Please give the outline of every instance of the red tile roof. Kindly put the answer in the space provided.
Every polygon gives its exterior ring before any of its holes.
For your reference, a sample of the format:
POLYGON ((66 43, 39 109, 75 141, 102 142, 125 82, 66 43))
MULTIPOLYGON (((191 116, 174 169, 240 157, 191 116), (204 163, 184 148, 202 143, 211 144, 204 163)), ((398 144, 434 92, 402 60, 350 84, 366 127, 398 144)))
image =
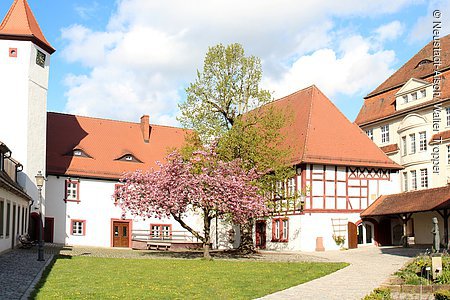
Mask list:
POLYGON ((421 190, 396 194, 381 196, 365 210, 361 214, 362 217, 403 214, 404 213, 422 212, 448 208, 450 208, 450 186, 421 190))
MULTIPOLYGON (((393 74, 366 97, 367 98, 384 91, 405 83, 411 78, 423 78, 434 72, 435 68, 433 64, 433 41, 431 41, 426 45, 415 55, 393 74), (420 63, 427 60, 432 62, 430 63, 420 63)), ((441 60, 441 64, 439 67, 439 71, 450 66, 450 34, 441 38, 440 39, 440 47, 441 51, 439 56, 441 60)))
POLYGON ((402 167, 390 160, 367 136, 358 126, 350 122, 328 98, 315 86, 311 86, 275 101, 268 105, 273 105, 277 108, 292 112, 293 122, 284 128, 286 146, 291 148, 292 152, 291 162, 294 164, 305 163, 354 166, 377 167, 395 169, 401 169, 402 167))
POLYGON ((445 131, 441 132, 440 132, 433 135, 430 141, 430 144, 440 143, 441 140, 446 140, 450 139, 450 130, 445 131))
POLYGON ((33 42, 51 54, 56 51, 55 50, 46 39, 41 30, 26 0, 14 0, 14 1, 4 19, 0 25, 0 39, 7 39, 28 40, 33 42))
MULTIPOLYGON (((402 86, 411 78, 421 79, 432 83, 435 69, 433 63, 420 64, 421 61, 428 60, 433 60, 433 45, 431 41, 390 77, 366 97, 363 105, 355 121, 358 125, 363 125, 370 122, 384 119, 393 115, 402 113, 429 104, 440 101, 439 99, 434 100, 414 106, 408 109, 402 110, 397 112, 395 109, 395 95, 402 86)), ((441 84, 441 94, 440 99, 450 99, 450 81, 445 79, 450 75, 450 34, 440 39, 441 47, 440 57, 442 64, 438 69, 442 71, 441 84)))
POLYGON ((138 169, 145 170, 156 166, 156 161, 163 161, 166 155, 172 150, 180 147, 184 144, 187 131, 179 128, 156 125, 150 125, 148 144, 145 142, 141 123, 126 122, 104 119, 49 112, 47 116, 47 174, 113 179, 119 179, 124 172, 130 172, 138 169), (143 163, 117 160, 127 154, 130 154, 143 163), (82 150, 91 157, 73 156, 72 154, 74 149, 82 150))
POLYGON ((383 151, 383 152, 387 154, 395 152, 399 150, 398 144, 389 144, 391 145, 387 145, 379 148, 383 151))

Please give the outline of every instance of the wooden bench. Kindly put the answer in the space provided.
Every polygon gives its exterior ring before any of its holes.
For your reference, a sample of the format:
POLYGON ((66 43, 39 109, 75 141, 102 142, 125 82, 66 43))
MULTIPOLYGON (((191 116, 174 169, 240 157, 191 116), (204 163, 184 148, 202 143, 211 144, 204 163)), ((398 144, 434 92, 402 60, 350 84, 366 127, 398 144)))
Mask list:
POLYGON ((169 243, 163 243, 151 242, 147 242, 147 249, 150 250, 163 250, 168 251, 170 248, 171 244, 169 243))

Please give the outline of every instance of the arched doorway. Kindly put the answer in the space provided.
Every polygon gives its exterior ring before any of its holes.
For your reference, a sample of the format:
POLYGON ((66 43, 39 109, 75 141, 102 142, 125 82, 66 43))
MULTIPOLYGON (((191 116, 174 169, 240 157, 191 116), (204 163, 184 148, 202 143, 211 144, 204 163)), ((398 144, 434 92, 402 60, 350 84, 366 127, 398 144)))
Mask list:
POLYGON ((375 227, 373 223, 369 221, 363 221, 359 223, 357 227, 358 245, 363 245, 374 244, 374 231, 375 227))

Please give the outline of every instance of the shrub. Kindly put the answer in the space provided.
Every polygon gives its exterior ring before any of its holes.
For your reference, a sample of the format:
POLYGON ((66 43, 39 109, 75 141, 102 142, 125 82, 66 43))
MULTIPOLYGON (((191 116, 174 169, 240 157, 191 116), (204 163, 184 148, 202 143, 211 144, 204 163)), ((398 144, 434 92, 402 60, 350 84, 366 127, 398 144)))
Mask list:
POLYGON ((363 300, 390 300, 392 299, 390 290, 389 289, 381 288, 377 288, 370 294, 364 297, 363 300))
POLYGON ((439 290, 441 291, 437 291, 434 293, 435 299, 436 300, 450 300, 450 290, 439 290))

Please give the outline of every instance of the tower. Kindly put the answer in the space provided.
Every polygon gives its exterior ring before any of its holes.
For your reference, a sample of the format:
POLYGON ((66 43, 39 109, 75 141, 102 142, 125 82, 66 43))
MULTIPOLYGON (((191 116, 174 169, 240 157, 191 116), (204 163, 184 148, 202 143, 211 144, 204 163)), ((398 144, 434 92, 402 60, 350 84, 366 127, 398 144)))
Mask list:
POLYGON ((14 0, 0 27, 0 140, 10 147, 13 157, 23 164, 23 171, 19 173, 19 182, 25 190, 34 200, 35 207, 39 196, 35 183, 35 175, 40 171, 45 175, 46 167, 46 109, 50 60, 50 56, 55 50, 45 38, 26 0, 14 0))

